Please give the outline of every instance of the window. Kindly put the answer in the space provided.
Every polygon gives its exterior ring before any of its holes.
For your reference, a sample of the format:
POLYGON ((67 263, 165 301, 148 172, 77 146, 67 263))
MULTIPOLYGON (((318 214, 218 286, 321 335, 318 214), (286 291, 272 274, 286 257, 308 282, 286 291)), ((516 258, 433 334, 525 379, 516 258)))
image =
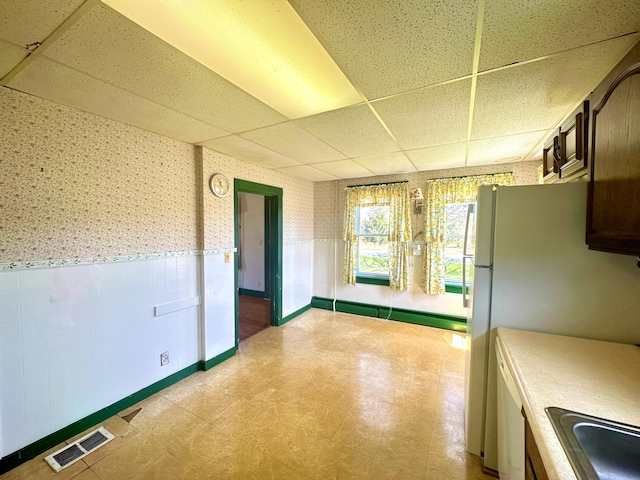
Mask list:
POLYGON ((389 286, 392 290, 405 291, 409 289, 409 257, 406 246, 407 242, 411 241, 410 206, 409 193, 407 181, 398 183, 352 186, 346 188, 344 222, 344 259, 342 275, 344 283, 354 286, 358 283, 371 283, 389 286))
POLYGON ((357 281, 364 283, 367 281, 361 281, 363 277, 382 279, 388 279, 389 275, 389 246, 388 242, 390 219, 390 208, 387 206, 373 206, 369 207, 359 207, 357 210, 357 220, 356 233, 358 240, 357 281))
MULTIPOLYGON (((462 270, 463 264, 462 260, 464 252, 464 239, 467 215, 469 203, 453 203, 445 205, 445 223, 444 240, 445 270, 445 280, 446 292, 453 293, 462 293, 462 270)), ((470 280, 473 273, 471 264, 467 262, 467 285, 470 285, 470 280)))

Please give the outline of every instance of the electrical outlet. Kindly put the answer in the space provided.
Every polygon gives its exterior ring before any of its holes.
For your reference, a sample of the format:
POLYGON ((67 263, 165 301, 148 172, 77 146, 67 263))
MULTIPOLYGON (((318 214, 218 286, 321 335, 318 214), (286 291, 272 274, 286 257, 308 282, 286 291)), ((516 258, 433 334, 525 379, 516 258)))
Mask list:
POLYGON ((257 287, 260 288, 261 288, 261 283, 259 280, 257 283, 257 287))
POLYGON ((160 362, 161 366, 164 366, 168 364, 169 362, 169 353, 168 351, 163 353, 160 356, 160 362))

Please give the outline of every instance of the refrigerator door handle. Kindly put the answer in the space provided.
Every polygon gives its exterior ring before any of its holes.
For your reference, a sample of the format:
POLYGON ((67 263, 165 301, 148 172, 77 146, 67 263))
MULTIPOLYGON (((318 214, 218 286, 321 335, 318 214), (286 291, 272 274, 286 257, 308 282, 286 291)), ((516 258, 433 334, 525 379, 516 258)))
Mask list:
POLYGON ((469 203, 466 218, 464 238, 463 249, 463 256, 470 256, 474 253, 468 253, 469 240, 469 236, 470 220, 475 211, 475 206, 473 203, 469 203))
MULTIPOLYGON (((473 258, 469 255, 463 255, 462 260, 462 293, 463 307, 468 309, 469 305, 469 299, 467 295, 466 269, 466 263, 468 259, 473 258)), ((465 239, 466 242, 466 236, 465 239)))

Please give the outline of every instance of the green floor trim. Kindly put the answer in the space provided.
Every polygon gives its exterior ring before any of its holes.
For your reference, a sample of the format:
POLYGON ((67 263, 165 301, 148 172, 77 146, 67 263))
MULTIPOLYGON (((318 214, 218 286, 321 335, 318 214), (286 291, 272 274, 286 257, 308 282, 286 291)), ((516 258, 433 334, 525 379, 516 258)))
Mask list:
POLYGON ((234 347, 206 361, 201 361, 183 369, 130 395, 51 434, 0 459, 0 475, 18 466, 78 434, 88 429, 130 407, 150 396, 174 384, 199 370, 207 370, 229 358, 235 355, 237 349, 234 347))
POLYGON ((281 320, 278 326, 281 326, 310 309, 313 305, 310 303, 292 313, 281 320))
POLYGON ((199 363, 195 363, 137 392, 67 426, 0 459, 0 475, 18 466, 78 434, 117 414, 122 411, 167 387, 183 379, 199 370, 199 363))
POLYGON ((208 360, 204 361, 200 361, 199 364, 200 370, 206 371, 228 359, 234 356, 238 350, 235 346, 230 349, 208 360))
MULTIPOLYGON (((389 306, 373 305, 342 300, 336 300, 335 305, 336 311, 340 312, 349 313, 378 318, 387 318, 398 321, 466 333, 466 318, 458 316, 399 308, 391 308, 391 315, 389 316, 389 306)), ((318 297, 312 297, 311 307, 329 310, 333 310, 333 299, 318 297)))

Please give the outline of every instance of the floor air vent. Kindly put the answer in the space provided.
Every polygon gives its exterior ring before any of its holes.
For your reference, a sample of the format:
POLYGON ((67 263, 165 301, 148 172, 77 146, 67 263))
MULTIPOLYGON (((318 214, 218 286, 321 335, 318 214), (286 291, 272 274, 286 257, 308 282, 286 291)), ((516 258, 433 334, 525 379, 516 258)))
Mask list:
POLYGON ((102 426, 96 430, 83 437, 71 444, 46 457, 45 460, 56 472, 58 472, 82 458, 92 451, 116 438, 102 426))

